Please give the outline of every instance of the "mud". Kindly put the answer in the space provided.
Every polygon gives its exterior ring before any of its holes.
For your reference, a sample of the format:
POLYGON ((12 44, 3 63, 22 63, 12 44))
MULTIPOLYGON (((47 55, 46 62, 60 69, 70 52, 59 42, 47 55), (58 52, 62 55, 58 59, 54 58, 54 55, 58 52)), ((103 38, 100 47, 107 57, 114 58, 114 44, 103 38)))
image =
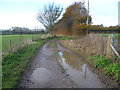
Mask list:
POLYGON ((77 87, 82 88, 98 88, 102 87, 102 85, 96 77, 98 77, 94 74, 93 74, 85 62, 83 58, 80 58, 72 53, 69 53, 64 51, 63 54, 63 56, 61 56, 61 60, 58 61, 62 64, 62 65, 68 74, 75 83, 76 83, 77 87))
POLYGON ((99 88, 103 87, 102 83, 101 83, 96 74, 93 73, 89 68, 87 64, 82 56, 79 56, 79 57, 71 52, 71 51, 67 49, 62 46, 61 45, 57 40, 52 40, 50 41, 49 41, 41 47, 38 51, 38 52, 26 69, 21 78, 21 80, 18 85, 17 88, 99 88), (64 73, 63 71, 64 69, 64 73))

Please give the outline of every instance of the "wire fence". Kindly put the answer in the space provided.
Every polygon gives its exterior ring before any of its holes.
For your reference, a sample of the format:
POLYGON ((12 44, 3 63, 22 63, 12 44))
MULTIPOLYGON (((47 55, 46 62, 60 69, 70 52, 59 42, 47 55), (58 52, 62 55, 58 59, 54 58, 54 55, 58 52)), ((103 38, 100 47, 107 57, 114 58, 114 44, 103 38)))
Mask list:
POLYGON ((47 37, 50 35, 39 34, 35 34, 37 35, 3 35, 2 38, 2 46, 1 50, 2 54, 5 54, 13 52, 17 50, 17 49, 22 47, 26 45, 35 43, 35 40, 42 39, 47 37))
POLYGON ((119 38, 120 40, 119 35, 110 34, 112 35, 108 35, 108 39, 107 48, 107 53, 106 54, 107 58, 111 58, 114 57, 115 59, 116 61, 116 59, 119 60, 120 60, 120 56, 119 49, 120 49, 119 45, 120 47, 119 38), (115 57, 116 57, 117 58, 115 58, 115 57))
POLYGON ((120 55, 119 51, 120 47, 119 48, 120 45, 119 40, 120 40, 119 36, 120 36, 119 34, 98 34, 98 36, 95 35, 97 34, 92 34, 94 35, 89 36, 91 35, 88 35, 88 45, 89 47, 93 47, 91 51, 94 51, 94 48, 97 53, 96 49, 97 50, 99 51, 97 52, 101 52, 99 54, 106 57, 107 58, 111 59, 112 60, 116 60, 116 61, 120 60, 120 55), (94 47, 95 46, 97 47, 94 47))

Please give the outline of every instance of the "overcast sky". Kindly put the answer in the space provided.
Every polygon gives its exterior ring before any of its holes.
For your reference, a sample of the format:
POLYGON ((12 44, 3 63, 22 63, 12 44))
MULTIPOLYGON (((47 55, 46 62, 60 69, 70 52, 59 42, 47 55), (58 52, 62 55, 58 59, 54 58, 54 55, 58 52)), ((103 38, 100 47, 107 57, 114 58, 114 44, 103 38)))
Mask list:
MULTIPOLYGON (((74 2, 75 1, 84 1, 86 2, 85 5, 87 8, 87 1, 89 0, 0 0, 0 29, 8 29, 12 27, 13 26, 26 27, 32 29, 38 26, 42 28, 44 27, 37 21, 36 16, 38 12, 38 11, 42 11, 43 7, 47 4, 54 1, 57 4, 61 4, 64 8, 64 9, 74 2)), ((120 0, 90 0, 90 15, 91 15, 93 19, 92 20, 93 24, 97 25, 98 24, 103 24, 105 26, 111 26, 118 25, 118 1, 120 1, 120 0)))

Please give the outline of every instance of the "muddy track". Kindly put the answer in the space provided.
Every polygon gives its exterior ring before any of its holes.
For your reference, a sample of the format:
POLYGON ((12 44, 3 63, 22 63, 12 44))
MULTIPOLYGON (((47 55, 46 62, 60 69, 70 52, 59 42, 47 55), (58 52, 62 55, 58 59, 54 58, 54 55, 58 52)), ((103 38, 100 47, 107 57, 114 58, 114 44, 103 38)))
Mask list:
POLYGON ((98 88, 102 87, 102 85, 97 77, 89 68, 85 62, 83 57, 81 55, 80 59, 76 54, 75 56, 72 52, 65 48, 61 46, 61 44, 56 40, 52 40, 50 41, 49 41, 41 47, 38 51, 38 52, 33 59, 29 64, 22 76, 20 81, 17 87, 18 88, 98 88))

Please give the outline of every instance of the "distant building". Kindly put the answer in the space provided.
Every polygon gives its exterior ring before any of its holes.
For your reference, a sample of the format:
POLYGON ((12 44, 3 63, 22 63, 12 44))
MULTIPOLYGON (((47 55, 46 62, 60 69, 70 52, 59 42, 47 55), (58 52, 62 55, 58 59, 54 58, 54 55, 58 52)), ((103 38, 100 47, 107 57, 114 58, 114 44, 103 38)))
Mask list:
POLYGON ((118 24, 120 27, 120 0, 118 3, 118 24))

